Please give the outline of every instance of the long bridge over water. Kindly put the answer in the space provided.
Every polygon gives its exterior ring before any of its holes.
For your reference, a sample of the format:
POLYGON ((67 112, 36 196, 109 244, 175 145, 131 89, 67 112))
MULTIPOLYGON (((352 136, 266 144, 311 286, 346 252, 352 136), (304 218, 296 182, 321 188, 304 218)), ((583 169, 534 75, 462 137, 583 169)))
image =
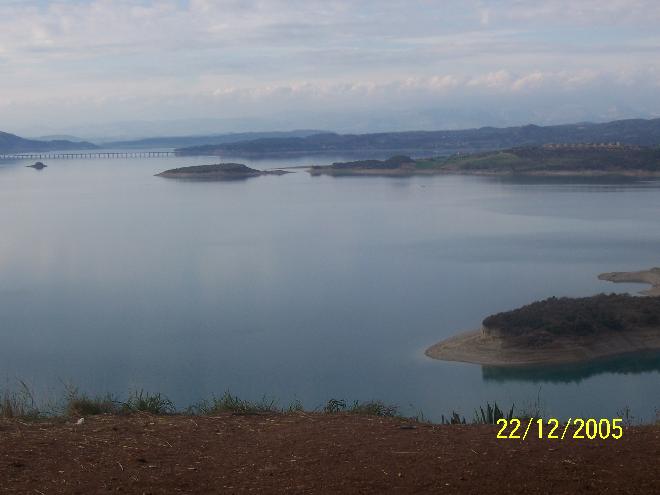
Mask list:
POLYGON ((36 152, 5 154, 0 154, 0 160, 35 159, 66 159, 89 158, 147 158, 154 157, 175 156, 175 151, 123 151, 121 152, 92 151, 88 152, 67 153, 51 152, 36 152))

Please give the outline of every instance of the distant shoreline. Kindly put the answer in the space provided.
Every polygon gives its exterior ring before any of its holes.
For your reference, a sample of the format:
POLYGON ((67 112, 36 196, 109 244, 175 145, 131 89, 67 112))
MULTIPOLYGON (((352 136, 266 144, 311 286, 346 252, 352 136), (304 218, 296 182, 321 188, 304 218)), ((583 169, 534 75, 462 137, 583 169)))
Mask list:
POLYGON ((324 175, 333 177, 366 176, 376 177, 381 176, 397 177, 420 176, 467 176, 490 177, 522 177, 555 178, 614 178, 618 177, 630 179, 655 179, 660 178, 660 172, 653 172, 641 170, 632 171, 628 170, 591 171, 579 170, 547 171, 479 171, 432 169, 404 169, 388 170, 384 169, 372 170, 359 169, 353 170, 333 170, 329 168, 308 166, 294 167, 305 169, 313 176, 320 176, 324 175))
POLYGON ((345 162, 337 162, 324 166, 311 166, 308 171, 312 175, 349 176, 400 176, 448 174, 485 176, 558 177, 603 177, 656 178, 660 177, 660 148, 645 148, 637 146, 627 146, 616 143, 602 144, 587 143, 580 145, 547 145, 536 147, 522 147, 482 153, 460 154, 445 157, 423 158, 415 158, 405 155, 397 155, 384 160, 370 159, 345 162))

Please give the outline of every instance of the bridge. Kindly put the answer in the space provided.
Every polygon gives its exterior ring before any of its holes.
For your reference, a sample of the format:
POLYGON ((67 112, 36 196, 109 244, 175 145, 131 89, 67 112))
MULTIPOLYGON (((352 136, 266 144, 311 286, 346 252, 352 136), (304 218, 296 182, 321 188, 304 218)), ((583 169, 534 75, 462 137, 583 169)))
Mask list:
POLYGON ((50 159, 70 159, 93 158, 147 158, 154 157, 175 156, 175 151, 135 151, 113 152, 96 152, 59 153, 51 152, 36 152, 26 153, 0 154, 0 160, 35 159, 39 160, 50 159))

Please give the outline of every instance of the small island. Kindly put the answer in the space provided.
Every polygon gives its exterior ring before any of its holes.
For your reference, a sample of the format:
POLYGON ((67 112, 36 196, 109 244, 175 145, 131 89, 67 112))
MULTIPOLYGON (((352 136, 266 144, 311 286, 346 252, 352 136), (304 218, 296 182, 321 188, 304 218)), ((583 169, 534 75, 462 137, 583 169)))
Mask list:
POLYGON ((201 180, 237 180, 266 175, 283 175, 291 172, 279 169, 273 170, 257 170, 238 163, 221 163, 219 164, 190 166, 167 170, 155 175, 160 177, 171 178, 201 180))
POLYGON ((491 366, 515 366, 575 363, 634 352, 660 350, 660 297, 639 297, 621 294, 600 295, 582 298, 551 298, 533 303, 514 310, 496 314, 484 319, 481 329, 457 335, 432 346, 426 350, 426 355, 435 359, 466 362, 491 366))
POLYGON ((526 176, 549 177, 575 176, 580 177, 610 177, 655 178, 660 177, 660 148, 625 145, 618 143, 580 143, 578 144, 548 144, 540 146, 531 146, 479 153, 457 154, 446 157, 415 159, 405 156, 397 156, 384 160, 366 160, 336 163, 324 166, 312 166, 308 170, 311 175, 347 176, 345 175, 400 176, 442 174, 479 175, 486 176, 526 176))
POLYGON ((32 165, 26 166, 29 168, 33 168, 37 170, 41 170, 47 167, 43 162, 37 161, 39 162, 36 162, 32 165))

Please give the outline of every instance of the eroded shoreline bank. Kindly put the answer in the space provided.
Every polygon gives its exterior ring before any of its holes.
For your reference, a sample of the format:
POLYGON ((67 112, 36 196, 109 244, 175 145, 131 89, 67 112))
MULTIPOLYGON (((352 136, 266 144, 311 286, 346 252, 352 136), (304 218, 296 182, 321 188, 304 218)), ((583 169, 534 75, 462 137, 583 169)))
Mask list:
POLYGON ((601 274, 597 277, 601 280, 617 283, 640 283, 649 284, 653 287, 639 292, 642 294, 650 296, 660 296, 660 268, 655 267, 648 270, 633 272, 611 272, 601 274))
POLYGON ((583 362, 621 355, 654 350, 660 351, 660 329, 641 329, 633 332, 617 333, 613 332, 590 339, 581 338, 567 339, 560 339, 545 347, 529 347, 510 342, 499 337, 487 336, 480 330, 464 332, 435 344, 425 350, 425 354, 429 357, 440 360, 463 362, 488 366, 525 366, 562 364, 583 362))

